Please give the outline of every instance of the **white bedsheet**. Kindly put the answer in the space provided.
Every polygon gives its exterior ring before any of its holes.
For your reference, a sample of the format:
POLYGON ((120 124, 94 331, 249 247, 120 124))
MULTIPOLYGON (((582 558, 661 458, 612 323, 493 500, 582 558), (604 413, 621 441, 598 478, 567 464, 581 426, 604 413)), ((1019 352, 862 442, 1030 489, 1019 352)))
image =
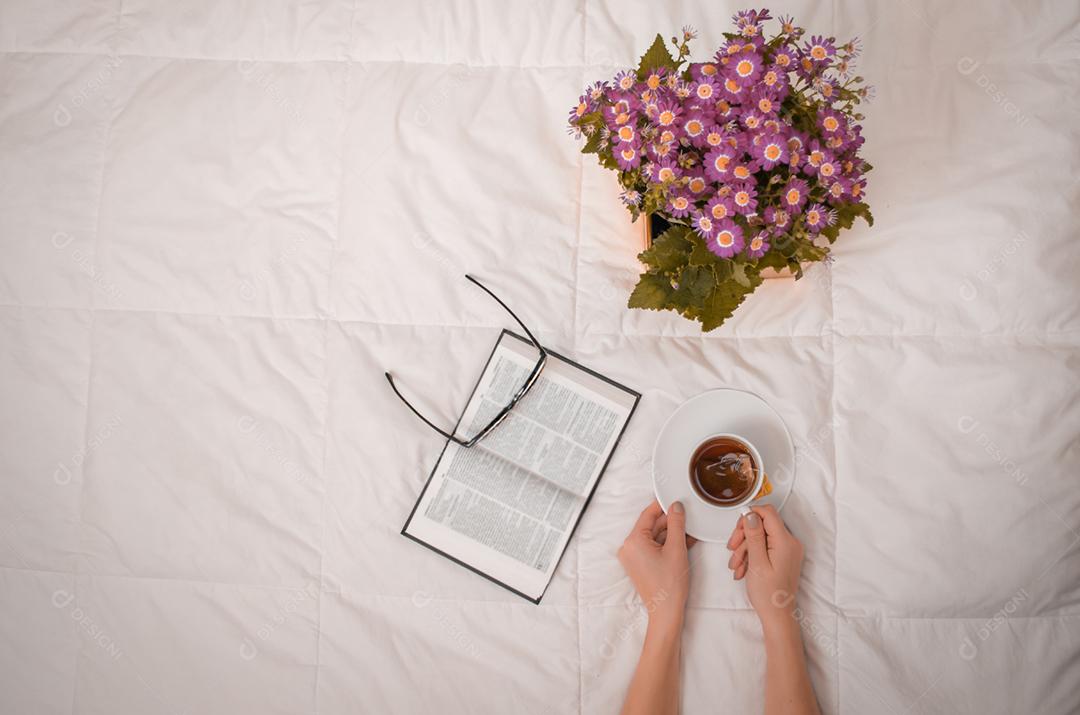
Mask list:
MULTIPOLYGON (((1074 2, 774 2, 815 32, 864 38, 863 73, 878 87, 865 124, 875 228, 860 225, 839 241, 834 265, 814 267, 803 282, 770 281, 720 330, 706 336, 678 317, 623 308, 638 271, 639 233, 617 201, 616 182, 564 134, 564 117, 584 85, 633 62, 655 33, 695 24, 699 56, 718 45, 734 3, 626 3, 617 0, 291 3, 230 0, 0 0, 0 713, 607 713, 618 709, 643 638, 641 609, 613 554, 650 492, 649 455, 655 430, 681 401, 709 387, 736 386, 758 392, 780 411, 798 441, 798 479, 784 516, 807 546, 800 608, 815 688, 826 713, 1067 713, 1080 711, 1080 182, 1080 5, 1074 2), (541 607, 533 606, 398 535, 441 445, 395 400, 381 377, 387 367, 448 422, 461 405, 506 318, 460 275, 482 275, 555 348, 642 391, 644 398, 541 607)), ((759 628, 740 584, 730 581, 723 545, 697 546, 683 667, 685 712, 759 712, 764 667, 759 628)))

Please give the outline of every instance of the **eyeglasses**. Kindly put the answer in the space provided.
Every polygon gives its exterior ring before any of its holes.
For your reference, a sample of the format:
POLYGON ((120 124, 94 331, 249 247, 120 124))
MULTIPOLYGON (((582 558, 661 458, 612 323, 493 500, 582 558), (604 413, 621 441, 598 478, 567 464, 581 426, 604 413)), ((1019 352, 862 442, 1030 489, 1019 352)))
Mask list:
POLYGON ((537 361, 522 385, 516 392, 506 406, 501 409, 487 425, 470 438, 464 439, 456 435, 457 427, 450 431, 446 431, 440 428, 418 411, 418 409, 403 396, 396 385, 390 372, 383 373, 397 397, 424 423, 444 437, 465 448, 472 447, 492 431, 506 419, 512 409, 532 388, 536 383, 547 362, 548 354, 532 333, 511 309, 497 296, 472 275, 465 275, 467 279, 484 291, 509 313, 514 320, 522 329, 539 354, 537 361))

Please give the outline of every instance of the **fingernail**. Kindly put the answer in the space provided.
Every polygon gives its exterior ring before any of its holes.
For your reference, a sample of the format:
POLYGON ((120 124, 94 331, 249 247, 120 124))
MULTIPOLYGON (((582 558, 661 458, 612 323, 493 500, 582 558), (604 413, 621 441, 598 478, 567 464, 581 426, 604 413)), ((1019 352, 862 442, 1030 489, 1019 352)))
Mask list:
POLYGON ((684 514, 684 508, 680 501, 674 501, 671 506, 671 510, 675 513, 680 514, 684 514))
POLYGON ((751 512, 745 516, 745 522, 746 526, 752 529, 757 529, 760 524, 760 518, 755 512, 751 512))

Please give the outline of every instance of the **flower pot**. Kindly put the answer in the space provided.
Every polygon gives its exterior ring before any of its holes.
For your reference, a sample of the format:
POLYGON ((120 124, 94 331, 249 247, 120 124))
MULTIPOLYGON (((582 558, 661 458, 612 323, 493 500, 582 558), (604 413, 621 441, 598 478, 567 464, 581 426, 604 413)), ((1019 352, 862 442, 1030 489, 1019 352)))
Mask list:
MULTIPOLYGON (((658 214, 645 214, 643 223, 644 229, 644 245, 647 250, 651 245, 653 240, 659 236, 671 226, 671 223, 662 216, 658 214)), ((775 268, 763 268, 760 274, 763 279, 794 279, 794 275, 788 268, 778 272, 775 268)))

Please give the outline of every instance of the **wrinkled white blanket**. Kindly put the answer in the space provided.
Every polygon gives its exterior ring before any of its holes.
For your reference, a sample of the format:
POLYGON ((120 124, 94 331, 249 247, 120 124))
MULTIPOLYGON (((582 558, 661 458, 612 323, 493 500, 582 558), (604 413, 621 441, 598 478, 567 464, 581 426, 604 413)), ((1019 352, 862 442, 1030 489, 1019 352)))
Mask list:
MULTIPOLYGON (((564 134, 565 115, 585 84, 633 63, 655 33, 696 25, 700 57, 718 45, 735 5, 599 1, 426 3, 97 0, 76 2, 0 1, 0 711, 7 713, 604 713, 618 710, 643 636, 642 611, 613 554, 650 493, 649 456, 657 428, 681 401, 707 388, 735 385, 761 394, 782 414, 798 443, 798 477, 784 516, 807 546, 800 614, 818 696, 826 713, 1064 713, 1080 711, 1080 300, 1080 183, 1080 7, 1074 2, 784 2, 773 13, 789 11, 814 32, 864 38, 863 72, 878 89, 865 123, 874 229, 860 224, 837 243, 835 264, 813 268, 802 282, 770 281, 721 329, 707 336, 674 315, 626 311, 641 238, 617 200, 616 182, 564 134), (461 276, 468 270, 488 280, 552 347, 643 392, 643 400, 541 607, 533 606, 398 535, 441 444, 386 389, 385 368, 448 423, 460 409, 506 317, 461 276)), ((696 551, 683 668, 685 712, 757 712, 763 704, 760 632, 741 585, 730 581, 723 545, 701 545, 696 551)))

